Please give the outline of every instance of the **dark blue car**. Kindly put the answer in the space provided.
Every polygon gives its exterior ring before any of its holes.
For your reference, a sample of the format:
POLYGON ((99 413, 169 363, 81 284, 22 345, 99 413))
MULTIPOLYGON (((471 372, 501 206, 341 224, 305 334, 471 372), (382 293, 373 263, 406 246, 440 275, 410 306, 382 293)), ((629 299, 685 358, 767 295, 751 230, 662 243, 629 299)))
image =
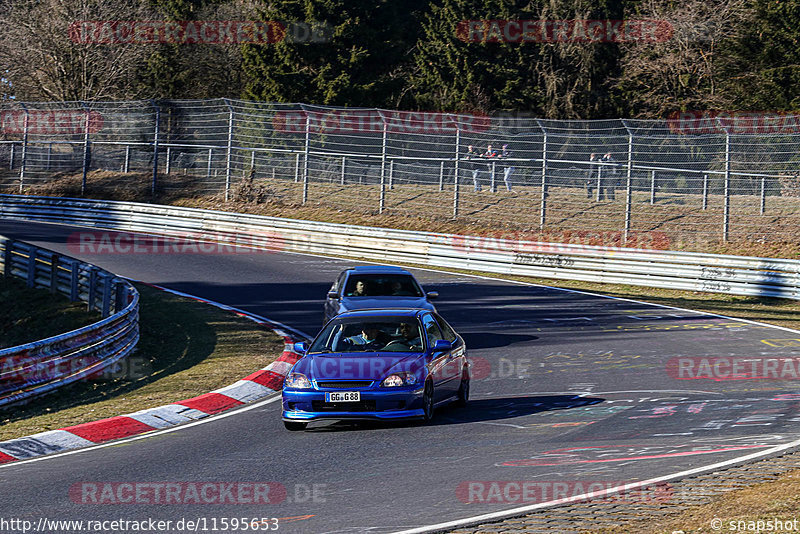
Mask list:
POLYGON ((284 383, 282 395, 284 424, 288 430, 303 430, 310 421, 324 419, 361 419, 384 420, 415 418, 431 421, 436 407, 454 401, 464 406, 469 399, 470 379, 465 342, 444 319, 433 311, 416 309, 391 309, 346 312, 336 317, 327 324, 310 345, 304 342, 295 344, 295 350, 304 355, 291 369, 284 383))

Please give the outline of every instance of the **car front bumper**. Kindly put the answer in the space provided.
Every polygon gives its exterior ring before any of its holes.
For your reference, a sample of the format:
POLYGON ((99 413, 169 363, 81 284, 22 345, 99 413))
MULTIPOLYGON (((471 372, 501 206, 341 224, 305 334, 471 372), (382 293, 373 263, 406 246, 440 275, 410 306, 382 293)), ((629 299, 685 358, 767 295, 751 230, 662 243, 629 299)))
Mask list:
POLYGON ((284 390, 282 394, 282 418, 286 421, 308 421, 324 419, 348 419, 389 420, 424 417, 422 405, 423 387, 418 389, 401 388, 397 390, 385 389, 353 390, 359 391, 361 400, 357 402, 349 402, 329 403, 325 402, 325 393, 343 390, 284 390))

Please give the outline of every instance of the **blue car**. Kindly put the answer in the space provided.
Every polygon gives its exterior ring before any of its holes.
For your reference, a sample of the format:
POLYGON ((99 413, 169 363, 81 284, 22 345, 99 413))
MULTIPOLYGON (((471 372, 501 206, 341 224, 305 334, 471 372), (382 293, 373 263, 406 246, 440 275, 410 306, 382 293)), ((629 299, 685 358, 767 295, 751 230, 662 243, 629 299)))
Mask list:
POLYGON ((328 292, 324 308, 324 323, 343 312, 355 310, 394 308, 416 308, 436 311, 431 301, 438 297, 437 291, 425 293, 413 275, 405 269, 392 266, 358 266, 344 270, 337 278, 328 292))
POLYGON ((470 389, 470 376, 465 343, 447 322, 434 312, 416 309, 386 309, 346 312, 331 320, 310 344, 303 342, 295 344, 295 350, 304 356, 292 367, 285 380, 282 393, 282 418, 286 428, 293 431, 305 429, 308 422, 322 419, 387 420, 418 418, 428 422, 433 418, 434 408, 454 401, 466 406, 470 389))

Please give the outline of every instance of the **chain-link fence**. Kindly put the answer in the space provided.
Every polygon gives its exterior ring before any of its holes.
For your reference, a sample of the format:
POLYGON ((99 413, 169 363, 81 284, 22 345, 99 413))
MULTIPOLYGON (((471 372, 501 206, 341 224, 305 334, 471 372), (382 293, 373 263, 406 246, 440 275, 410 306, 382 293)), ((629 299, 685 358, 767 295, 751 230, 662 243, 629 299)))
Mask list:
MULTIPOLYGON (((46 186, 68 181, 81 190, 103 188, 174 192, 193 196, 214 194, 231 200, 244 178, 286 205, 309 205, 354 211, 461 220, 570 240, 574 235, 603 235, 602 243, 653 246, 652 239, 717 241, 722 240, 799 241, 800 212, 799 158, 800 128, 768 128, 769 120, 712 118, 685 122, 666 120, 553 121, 511 114, 491 116, 429 113, 224 100, 193 101, 81 102, 28 103, 7 101, 0 105, 0 183, 5 191, 47 192, 46 186)), ((781 116, 782 126, 797 118, 781 116)))

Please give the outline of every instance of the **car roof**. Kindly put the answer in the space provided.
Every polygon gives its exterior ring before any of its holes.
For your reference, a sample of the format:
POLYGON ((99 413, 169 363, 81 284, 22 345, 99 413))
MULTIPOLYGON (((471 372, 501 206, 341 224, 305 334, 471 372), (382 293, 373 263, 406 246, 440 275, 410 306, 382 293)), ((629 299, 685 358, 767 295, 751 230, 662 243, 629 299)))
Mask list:
POLYGON ((411 274, 409 271, 403 268, 394 266, 357 266, 346 270, 348 271, 358 273, 366 273, 389 274, 411 274))
POLYGON ((427 310, 415 308, 383 308, 379 309, 354 310, 339 314, 336 318, 364 318, 387 317, 417 317, 424 313, 430 313, 430 310, 427 310))

